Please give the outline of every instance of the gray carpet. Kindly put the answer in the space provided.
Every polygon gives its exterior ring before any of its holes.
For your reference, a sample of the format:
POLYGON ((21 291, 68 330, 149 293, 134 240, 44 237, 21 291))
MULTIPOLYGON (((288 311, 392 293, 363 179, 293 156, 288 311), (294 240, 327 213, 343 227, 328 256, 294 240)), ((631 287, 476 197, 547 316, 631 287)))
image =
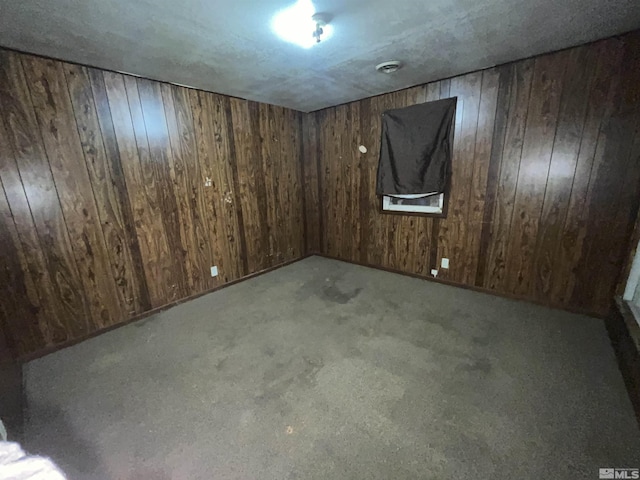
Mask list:
POLYGON ((595 319, 321 258, 313 257, 209 295, 27 364, 25 372, 29 409, 25 445, 33 452, 49 455, 74 479, 503 479, 597 479, 599 467, 640 467, 640 434, 602 320, 595 319))

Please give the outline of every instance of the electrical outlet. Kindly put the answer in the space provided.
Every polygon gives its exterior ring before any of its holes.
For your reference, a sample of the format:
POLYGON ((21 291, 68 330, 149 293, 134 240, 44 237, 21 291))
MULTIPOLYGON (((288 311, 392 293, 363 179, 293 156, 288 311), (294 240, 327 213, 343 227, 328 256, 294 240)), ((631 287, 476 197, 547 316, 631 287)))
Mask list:
POLYGON ((450 268, 449 267, 449 259, 447 258, 442 258, 441 263, 441 268, 446 269, 450 268))
POLYGON ((433 269, 432 268, 431 273, 433 277, 437 277, 438 273, 438 270, 437 269, 433 269))
POLYGON ((216 277, 218 274, 218 267, 216 266, 212 266, 211 269, 211 275, 212 277, 216 277))

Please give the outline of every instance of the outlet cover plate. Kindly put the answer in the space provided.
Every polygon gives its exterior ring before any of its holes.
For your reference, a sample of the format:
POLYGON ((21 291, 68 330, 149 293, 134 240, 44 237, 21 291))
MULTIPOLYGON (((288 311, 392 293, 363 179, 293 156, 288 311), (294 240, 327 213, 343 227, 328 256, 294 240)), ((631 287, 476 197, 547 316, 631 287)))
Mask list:
POLYGON ((218 270, 217 266, 212 266, 211 269, 211 275, 212 277, 216 277, 218 274, 218 270))

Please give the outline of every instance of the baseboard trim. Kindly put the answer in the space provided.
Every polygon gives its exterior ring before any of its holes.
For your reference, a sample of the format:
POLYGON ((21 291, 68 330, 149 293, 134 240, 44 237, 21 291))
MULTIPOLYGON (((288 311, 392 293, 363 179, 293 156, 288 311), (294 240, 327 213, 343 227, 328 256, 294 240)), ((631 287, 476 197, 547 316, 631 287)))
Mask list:
POLYGON ((499 292, 481 287, 465 284, 450 281, 400 270, 362 262, 345 259, 319 252, 316 252, 309 255, 314 255, 335 260, 375 269, 407 276, 445 285, 456 287, 504 298, 530 303, 549 308, 557 309, 579 314, 585 315, 604 320, 608 316, 583 309, 575 308, 543 302, 523 296, 499 292))
POLYGON ((633 315, 626 303, 620 298, 616 298, 617 309, 608 316, 606 324, 608 332, 628 394, 634 409, 639 426, 640 426, 640 349, 638 342, 640 335, 640 329, 633 315))
POLYGON ((21 356, 15 360, 19 363, 23 363, 40 358, 55 352, 72 346, 99 335, 105 333, 146 318, 150 316, 164 311, 181 304, 225 288, 254 278, 302 260, 315 254, 308 253, 300 257, 250 274, 204 291, 166 304, 147 311, 108 327, 94 331, 89 334, 52 346, 44 348, 32 353, 21 356))

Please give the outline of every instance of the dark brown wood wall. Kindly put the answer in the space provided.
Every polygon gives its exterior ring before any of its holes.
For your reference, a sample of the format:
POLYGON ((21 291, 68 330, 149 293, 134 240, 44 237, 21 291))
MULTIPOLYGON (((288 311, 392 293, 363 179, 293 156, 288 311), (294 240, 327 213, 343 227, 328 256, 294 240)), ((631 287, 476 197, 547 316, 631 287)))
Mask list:
POLYGON ((639 32, 308 114, 0 49, 0 329, 0 357, 28 355, 79 339, 149 311, 312 252, 428 277, 444 256, 452 265, 438 275, 445 281, 599 315, 606 315, 629 248, 640 197, 640 36, 639 32), (458 96, 453 178, 447 219, 381 214, 374 191, 380 134, 380 116, 384 110, 452 96, 458 96), (210 278, 210 265, 219 266, 218 278, 210 278), (366 155, 357 151, 360 144, 368 148, 366 155))
POLYGON ((161 306, 200 293, 255 272, 301 257, 305 250, 301 113, 290 110, 0 49, 0 290, 0 347, 21 356, 73 341, 161 306), (219 277, 210 277, 210 266, 218 265, 219 277))
POLYGON ((316 112, 305 120, 305 139, 316 144, 306 147, 319 161, 319 223, 323 227, 317 238, 321 253, 342 259, 429 277, 431 268, 440 269, 438 279, 564 308, 602 315, 609 311, 640 202, 640 31, 628 35, 456 77, 316 112), (452 184, 447 217, 443 219, 379 213, 380 200, 374 193, 382 114, 385 110, 448 97, 457 97, 452 184), (443 257, 450 258, 450 270, 439 268, 443 257), (365 155, 357 151, 360 144, 369 149, 365 155))

